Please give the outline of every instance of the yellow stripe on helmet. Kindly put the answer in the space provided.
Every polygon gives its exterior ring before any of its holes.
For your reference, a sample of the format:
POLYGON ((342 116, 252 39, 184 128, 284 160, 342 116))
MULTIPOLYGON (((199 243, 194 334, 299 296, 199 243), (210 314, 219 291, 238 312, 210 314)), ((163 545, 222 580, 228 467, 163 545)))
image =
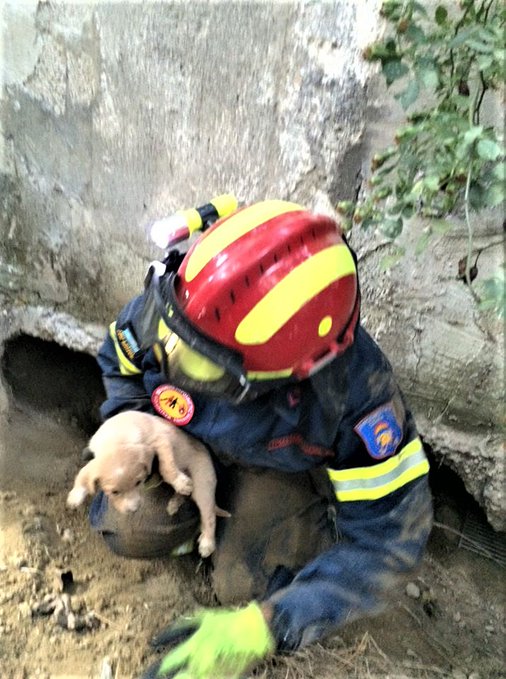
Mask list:
POLYGON ((270 200, 253 205, 232 215, 217 229, 206 235, 191 254, 187 263, 185 274, 185 280, 189 282, 194 279, 211 260, 234 242, 266 221, 285 213, 303 210, 303 207, 297 204, 278 200, 270 200))
MULTIPOLYGON (((303 262, 289 273, 257 303, 255 307, 246 315, 237 328, 235 338, 238 343, 244 345, 259 345, 265 343, 309 301, 338 279, 356 272, 355 264, 350 251, 346 245, 340 244, 326 248, 303 262)), ((325 323, 326 332, 330 332, 330 327, 325 323)), ((314 332, 321 333, 321 328, 317 327, 314 332)))
POLYGON ((341 502, 371 500, 379 499, 397 490, 411 481, 428 473, 429 469, 429 463, 425 455, 421 440, 417 438, 401 449, 399 453, 383 462, 370 467, 362 467, 344 470, 328 470, 329 477, 333 485, 337 498, 341 502))
POLYGON ((291 368, 281 370, 273 371, 248 371, 247 376, 248 380, 256 381, 267 380, 282 379, 290 377, 293 373, 293 369, 291 368))

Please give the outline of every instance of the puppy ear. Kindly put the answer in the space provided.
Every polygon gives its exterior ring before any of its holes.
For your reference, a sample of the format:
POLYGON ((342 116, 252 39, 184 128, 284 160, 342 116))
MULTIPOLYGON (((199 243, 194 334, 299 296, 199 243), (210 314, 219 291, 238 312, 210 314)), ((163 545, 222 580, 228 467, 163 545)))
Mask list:
POLYGON ((148 446, 143 446, 142 449, 140 458, 141 462, 146 469, 147 475, 151 474, 154 460, 156 453, 156 451, 152 449, 148 446))
POLYGON ((94 458, 95 456, 94 452, 87 446, 83 450, 81 454, 81 458, 83 462, 88 462, 94 458))

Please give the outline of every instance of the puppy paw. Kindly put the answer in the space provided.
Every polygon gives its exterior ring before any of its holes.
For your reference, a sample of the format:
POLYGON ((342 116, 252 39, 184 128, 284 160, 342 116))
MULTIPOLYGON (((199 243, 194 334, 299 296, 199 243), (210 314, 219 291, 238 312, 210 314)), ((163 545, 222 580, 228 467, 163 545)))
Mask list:
POLYGON ((169 515, 173 515, 177 513, 181 506, 184 500, 184 496, 177 493, 172 496, 168 502, 167 507, 167 511, 169 515))
POLYGON ((181 473, 174 479, 172 484, 177 493, 184 495, 191 495, 193 488, 193 483, 190 477, 185 474, 181 473))
POLYGON ((85 499, 87 495, 87 490, 81 487, 76 487, 71 490, 67 497, 67 506, 75 508, 82 504, 85 499))
POLYGON ((198 540, 198 550, 201 556, 205 558, 211 555, 214 551, 216 546, 215 542, 214 537, 210 537, 203 534, 201 534, 198 540))

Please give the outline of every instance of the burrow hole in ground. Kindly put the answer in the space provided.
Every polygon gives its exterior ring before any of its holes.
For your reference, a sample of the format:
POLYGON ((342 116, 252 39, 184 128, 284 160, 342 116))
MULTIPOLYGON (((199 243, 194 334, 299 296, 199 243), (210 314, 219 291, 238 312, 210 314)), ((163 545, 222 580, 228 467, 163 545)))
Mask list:
MULTIPOLYGON (((100 370, 94 358, 88 354, 70 349, 52 341, 48 341, 25 334, 20 334, 5 341, 1 364, 2 376, 14 405, 22 409, 38 412, 78 427, 86 436, 90 436, 100 424, 99 408, 105 396, 100 370)), ((427 449, 431 464, 430 481, 434 499, 436 521, 448 528, 433 531, 432 548, 442 556, 447 548, 454 548, 463 542, 462 532, 470 521, 474 527, 473 539, 479 543, 483 534, 487 543, 494 543, 494 534, 477 502, 466 490, 462 481, 450 467, 440 462, 432 450, 427 449)), ((505 537, 498 533, 498 539, 503 542, 505 537)))
POLYGON ((99 367, 94 357, 83 352, 72 350, 53 341, 48 341, 25 334, 20 334, 5 341, 1 364, 2 376, 13 404, 23 409, 53 417, 58 421, 77 426, 86 436, 90 436, 100 424, 99 407, 105 396, 99 367))

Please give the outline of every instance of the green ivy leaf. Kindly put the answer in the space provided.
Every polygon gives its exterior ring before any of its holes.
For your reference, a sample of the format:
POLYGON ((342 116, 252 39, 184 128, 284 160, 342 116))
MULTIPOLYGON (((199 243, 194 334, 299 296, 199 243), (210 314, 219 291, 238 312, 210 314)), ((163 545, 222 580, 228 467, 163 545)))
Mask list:
POLYGON ((503 182, 505 179, 505 173, 506 167, 505 163, 499 163, 494 169, 492 174, 498 180, 503 182))
POLYGON ((490 207, 494 207, 503 203, 505 199, 505 188, 503 182, 498 182, 493 184, 486 190, 485 195, 485 199, 486 205, 490 207))
POLYGON ((367 217, 369 218, 366 218, 362 221, 361 226, 364 230, 366 230, 374 226, 377 226, 378 222, 376 218, 371 217, 367 217))
POLYGON ((441 220, 435 219, 431 221, 431 227, 435 234, 442 235, 446 234, 453 228, 453 224, 445 220, 441 220))
POLYGON ((500 146, 494 141, 490 139, 483 139, 478 142, 477 146, 477 150, 478 154, 482 159, 494 161, 502 154, 502 150, 500 146))
POLYGON ((424 32, 420 27, 415 24, 410 24, 405 33, 406 39, 415 44, 420 45, 428 42, 428 39, 424 32))
POLYGON ((490 54, 484 54, 479 56, 477 60, 478 64, 480 70, 483 71, 487 69, 493 64, 494 60, 494 56, 490 54))
POLYGON ((405 110, 417 100, 419 93, 419 86, 417 80, 411 80, 405 90, 396 96, 405 110))
POLYGON ((408 68, 402 61, 397 59, 384 61, 382 65, 382 70, 386 80, 387 85, 391 85, 394 81, 400 79, 409 72, 408 68))
POLYGON ((403 221, 400 217, 396 219, 391 219, 387 218, 383 220, 379 226, 381 231, 387 238, 394 239, 399 236, 402 231, 403 225, 403 221))
POLYGON ((429 176, 425 178, 424 177, 423 183, 426 188, 430 191, 435 192, 439 189, 440 181, 440 180, 439 176, 429 176))
POLYGON ((398 247, 389 255, 387 255, 381 259, 380 264, 380 268, 382 271, 386 271, 394 266, 401 260, 405 253, 405 248, 398 247))
POLYGON ((498 270, 494 277, 484 280, 481 286, 481 297, 480 308, 484 310, 491 310, 495 311, 499 318, 503 318, 506 314, 505 295, 505 289, 504 270, 498 270))
POLYGON ((427 89, 434 89, 438 86, 439 82, 439 75, 437 69, 434 68, 434 66, 428 66, 417 69, 417 77, 423 84, 427 89))
POLYGON ((478 137, 482 135, 483 131, 483 126, 473 126, 468 129, 464 135, 463 140, 466 147, 471 145, 478 137))
POLYGON ((445 7, 440 5, 436 8, 435 15, 435 19, 437 24, 442 26, 445 22, 448 16, 448 12, 446 8, 445 7))

